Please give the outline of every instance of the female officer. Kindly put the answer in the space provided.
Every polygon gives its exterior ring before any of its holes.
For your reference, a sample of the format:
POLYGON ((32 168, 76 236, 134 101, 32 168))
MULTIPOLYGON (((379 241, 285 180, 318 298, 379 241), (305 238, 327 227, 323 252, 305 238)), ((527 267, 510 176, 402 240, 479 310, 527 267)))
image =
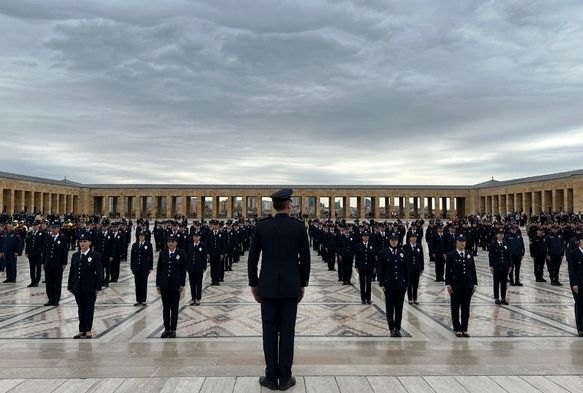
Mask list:
POLYGON ((475 264, 471 250, 466 251, 466 238, 464 234, 459 234, 456 238, 456 249, 448 254, 446 258, 446 274, 445 278, 447 290, 451 298, 451 310, 453 329, 457 337, 469 337, 468 330, 468 324, 470 313, 470 304, 471 298, 478 285, 475 264), (460 307, 461 309, 461 322, 460 319, 460 307))
POLYGON ((177 248, 177 238, 171 233, 167 239, 167 249, 160 251, 158 261, 157 268, 156 283, 157 291, 161 294, 163 307, 163 317, 165 329, 160 338, 175 338, 178 318, 178 312, 180 297, 184 290, 186 269, 186 259, 184 251, 177 248))
POLYGON ((207 248, 205 243, 201 242, 201 233, 196 231, 193 235, 193 240, 187 247, 187 262, 186 269, 189 275, 189 279, 191 292, 191 299, 190 306, 196 305, 200 305, 200 299, 201 299, 203 275, 207 268, 207 248))
POLYGON ((361 297, 362 304, 371 304, 371 284, 375 266, 375 253, 373 244, 369 242, 370 235, 367 231, 362 234, 362 241, 357 244, 355 251, 355 266, 359 274, 361 297))
POLYGON ((80 250, 74 253, 72 256, 68 281, 68 290, 74 294, 78 306, 79 326, 79 333, 73 337, 76 339, 84 338, 92 339, 92 328, 97 292, 102 289, 103 271, 100 254, 90 249, 90 238, 88 233, 81 233, 78 238, 80 250))
POLYGON ((408 272, 404 252, 398 245, 400 237, 398 233, 392 232, 389 237, 389 248, 382 251, 379 255, 378 266, 377 270, 379 278, 379 283, 385 293, 386 307, 386 313, 391 337, 401 337, 401 327, 402 313, 405 294, 408 287, 408 272))

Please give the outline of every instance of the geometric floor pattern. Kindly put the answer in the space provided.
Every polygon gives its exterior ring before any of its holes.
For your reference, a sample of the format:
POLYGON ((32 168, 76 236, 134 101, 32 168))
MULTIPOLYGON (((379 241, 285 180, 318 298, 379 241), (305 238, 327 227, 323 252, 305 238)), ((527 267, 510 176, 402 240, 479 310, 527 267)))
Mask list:
MULTIPOLYGON (((442 283, 433 282, 434 267, 426 255, 426 270, 420 280, 418 306, 404 305, 402 338, 389 338, 382 296, 377 283, 373 283, 373 305, 361 305, 357 278, 352 286, 338 285, 336 272, 327 272, 327 267, 313 252, 310 285, 298 310, 294 372, 300 378, 296 391, 324 392, 497 391, 583 391, 579 375, 583 375, 583 340, 576 336, 572 297, 568 287, 566 261, 561 270, 562 288, 534 281, 533 265, 527 249, 522 268, 523 287, 509 287, 509 306, 498 306, 493 303, 491 274, 488 269, 487 252, 481 251, 476 259, 479 287, 472 300, 469 338, 456 338, 451 331, 449 297, 442 283)), ((159 338, 162 327, 161 300, 155 289, 155 270, 149 278, 148 307, 134 307, 135 298, 133 278, 126 263, 122 263, 120 280, 98 294, 93 340, 72 340, 78 329, 77 310, 74 297, 65 291, 69 267, 65 272, 62 300, 59 307, 43 307, 46 297, 44 287, 28 288, 28 262, 19 256, 17 284, 0 284, 0 392, 69 391, 175 391, 257 391, 256 377, 262 373, 264 365, 261 341, 260 307, 254 301, 247 286, 246 259, 245 255, 226 276, 221 286, 205 286, 200 306, 189 307, 190 294, 181 297, 177 339, 165 340, 159 338)))

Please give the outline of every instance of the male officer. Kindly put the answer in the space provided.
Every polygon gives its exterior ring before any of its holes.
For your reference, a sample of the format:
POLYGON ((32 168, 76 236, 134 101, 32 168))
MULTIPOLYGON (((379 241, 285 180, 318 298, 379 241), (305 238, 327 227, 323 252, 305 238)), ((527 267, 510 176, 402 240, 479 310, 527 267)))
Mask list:
POLYGON ((273 390, 287 390, 296 383, 291 371, 293 360, 295 327, 298 303, 303 299, 305 288, 308 284, 310 271, 310 256, 308 236, 303 223, 290 217, 293 189, 283 189, 271 195, 273 207, 277 212, 276 216, 258 222, 249 250, 248 263, 249 286, 256 301, 261 303, 263 346, 266 365, 265 375, 258 380, 261 385, 273 390), (260 253, 262 256, 261 271, 258 278, 258 264, 260 253))
POLYGON ((534 261, 534 273, 536 282, 544 282, 548 281, 544 278, 544 269, 546 253, 545 248, 545 243, 544 234, 542 228, 537 228, 536 233, 530 240, 530 254, 534 261))
POLYGON ((111 276, 111 263, 113 259, 112 252, 113 254, 113 237, 111 232, 109 229, 109 220, 104 220, 101 226, 101 230, 95 233, 95 242, 93 247, 96 252, 101 256, 102 260, 102 266, 104 270, 104 275, 103 286, 108 288, 111 276))
POLYGON ((39 281, 40 283, 42 264, 42 252, 44 235, 42 231, 40 231, 40 221, 35 221, 33 224, 32 229, 28 235, 26 241, 25 254, 29 261, 30 273, 31 281, 28 287, 38 287, 39 281))
POLYGON ((451 297, 451 310, 453 329, 457 337, 469 337, 468 330, 468 323, 470 315, 470 306, 471 298, 478 285, 475 264, 473 256, 473 250, 466 250, 466 238, 464 234, 458 234, 456 238, 456 250, 447 254, 446 269, 446 288, 451 297), (461 321, 460 318, 460 308, 461 310, 461 321))
POLYGON ((218 220, 211 220, 212 230, 208 235, 208 241, 206 242, 208 251, 211 271, 211 285, 220 285, 221 277, 224 272, 224 253, 225 248, 224 241, 224 237, 219 228, 218 220))
POLYGON ((149 274, 153 271, 153 249, 152 244, 146 241, 146 232, 142 230, 138 236, 138 241, 132 245, 130 256, 130 267, 134 276, 136 291, 136 302, 133 306, 145 306, 147 299, 147 283, 149 274))
POLYGON ((5 283, 15 283, 17 274, 17 257, 21 251, 22 247, 22 241, 19 235, 14 230, 14 226, 11 222, 6 225, 6 231, 0 240, 0 254, 3 255, 6 266, 6 280, 2 281, 5 283))
POLYGON ((45 237, 43 248, 43 263, 45 271, 46 285, 46 290, 48 301, 44 306, 58 306, 61 296, 61 291, 63 272, 67 264, 69 247, 68 239, 60 233, 60 221, 53 221, 50 226, 50 234, 45 237))
POLYGON ((224 232, 225 256, 225 271, 232 271, 232 266, 234 262, 235 258, 237 244, 237 240, 236 233, 233 231, 232 222, 227 220, 226 229, 224 232))
POLYGON ((402 313, 405 294, 408 286, 408 275, 407 266, 404 253, 402 249, 398 244, 401 237, 400 233, 392 232, 389 237, 389 248, 382 251, 379 256, 377 269, 379 284, 382 288, 385 295, 387 320, 391 337, 402 337, 401 328, 402 313))
POLYGON ((78 306, 79 326, 79 333, 73 337, 77 339, 83 338, 90 339, 93 337, 91 333, 94 314, 97 292, 102 289, 103 272, 102 270, 101 259, 98 254, 90 249, 90 238, 88 234, 82 233, 78 238, 80 249, 72 255, 67 287, 68 291, 74 294, 78 306))
POLYGON ((359 275, 361 298, 362 304, 371 304, 371 289, 372 277, 374 272, 376 259, 375 258, 375 252, 373 244, 370 241, 370 235, 367 231, 362 234, 362 241, 357 244, 355 251, 355 266, 359 275))
POLYGON ((551 232, 545 239, 545 246, 547 265, 551 281, 551 285, 556 286, 563 286, 559 281, 559 276, 562 259, 565 252, 565 241, 563 237, 559 232, 559 226, 555 224, 551 227, 551 232))
POLYGON ((171 233, 167 238, 167 247, 159 253, 159 257, 157 266, 156 285, 158 293, 161 294, 163 307, 163 319, 165 329, 160 338, 176 338, 176 332, 180 297, 184 290, 186 274, 186 259, 184 251, 177 248, 177 240, 171 233))
POLYGON ((583 234, 579 233, 578 237, 579 243, 577 248, 573 250, 567 255, 570 285, 575 302, 575 311, 576 325, 579 337, 583 337, 583 234))
POLYGON ((445 262, 447 251, 447 240, 443 232, 443 228, 441 224, 438 224, 437 229, 437 233, 433 236, 432 240, 432 244, 433 254, 435 262, 435 271, 436 277, 435 282, 440 282, 444 281, 444 274, 445 262))
POLYGON ((495 302, 498 306, 499 304, 508 305, 506 298, 508 271, 511 265, 511 256, 507 245, 504 240, 505 235, 503 230, 499 229, 496 234, 496 239, 489 245, 489 262, 490 270, 493 274, 493 287, 495 302), (501 294, 502 300, 499 299, 501 294))
POLYGON ((196 231, 193 235, 193 240, 187 247, 187 258, 186 269, 189 275, 189 280, 191 292, 191 299, 190 306, 196 305, 200 305, 202 290, 203 275, 207 268, 207 246, 201 240, 201 233, 196 231))
POLYGON ((511 258, 511 265, 509 277, 510 285, 523 286, 523 285, 520 281, 520 275, 521 261, 525 253, 525 248, 523 239, 520 233, 517 232, 518 228, 514 223, 510 228, 510 233, 506 235, 505 239, 509 249, 511 258))
POLYGON ((125 234, 120 227, 120 222, 112 222, 112 249, 111 258, 112 256, 111 265, 111 278, 110 282, 117 283, 119 278, 120 272, 120 264, 125 247, 127 251, 126 241, 125 238, 125 234))
POLYGON ((409 304, 413 304, 418 305, 417 297, 419 280, 424 268, 424 262, 423 249, 421 243, 417 241, 417 233, 411 232, 407 243, 403 248, 407 264, 407 268, 409 276, 408 282, 407 295, 409 304))
POLYGON ((349 228, 346 224, 343 229, 343 233, 339 239, 339 249, 340 261, 343 269, 341 269, 343 285, 351 285, 352 271, 352 266, 354 258, 355 244, 356 244, 355 237, 349 232, 349 228))

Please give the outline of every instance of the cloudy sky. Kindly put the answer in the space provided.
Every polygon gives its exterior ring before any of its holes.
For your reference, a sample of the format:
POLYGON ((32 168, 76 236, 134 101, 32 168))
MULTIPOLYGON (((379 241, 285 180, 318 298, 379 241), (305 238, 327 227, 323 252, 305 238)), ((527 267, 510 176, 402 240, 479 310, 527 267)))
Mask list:
POLYGON ((523 0, 486 1, 380 0, 190 0, 141 1, 125 0, 7 0, 0 3, 0 170, 89 183, 275 183, 332 184, 474 184, 494 177, 500 180, 583 168, 583 4, 578 0, 543 1, 523 0))

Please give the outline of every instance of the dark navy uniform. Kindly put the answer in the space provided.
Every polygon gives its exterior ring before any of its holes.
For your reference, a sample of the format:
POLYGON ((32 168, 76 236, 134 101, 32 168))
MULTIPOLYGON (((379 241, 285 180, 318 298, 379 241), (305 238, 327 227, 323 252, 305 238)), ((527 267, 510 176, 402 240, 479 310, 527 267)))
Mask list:
POLYGON ((510 231, 505 237, 505 241, 508 246, 510 252, 511 260, 511 265, 509 277, 510 285, 522 286, 520 279, 520 274, 521 262, 523 257, 525 253, 525 249, 523 237, 520 233, 510 231))
POLYGON ((113 236, 111 232, 107 227, 108 223, 103 225, 102 230, 96 231, 95 235, 95 239, 92 245, 93 249, 98 252, 102 259, 102 264, 104 271, 104 275, 103 286, 108 287, 111 277, 111 265, 113 249, 113 236))
POLYGON ((224 237, 221 231, 217 229, 218 230, 212 230, 208 235, 208 239, 206 243, 208 247, 208 252, 210 261, 211 275, 211 285, 220 285, 221 275, 224 274, 224 251, 225 247, 224 242, 224 237))
POLYGON ((570 283, 571 288, 575 302, 575 312, 576 324, 579 336, 583 336, 583 236, 579 236, 579 247, 571 251, 567 257, 570 283), (577 292, 576 294, 573 288, 575 286, 577 286, 577 292))
POLYGON ((500 242, 495 240, 489 245, 489 265, 493 272, 493 285, 494 297, 497 304, 506 304, 507 281, 509 269, 511 265, 511 256, 507 245, 504 241, 500 242), (500 302, 500 294, 502 298, 500 302))
POLYGON ((413 244, 409 241, 403 248, 405 255, 409 275, 407 293, 408 301, 416 303, 417 302, 418 288, 420 276, 424 269, 424 262, 423 249, 420 242, 413 244))
POLYGON ((61 291, 63 272, 67 264, 69 247, 68 239, 63 235, 59 233, 56 237, 49 233, 45 237, 43 252, 43 263, 45 271, 46 290, 48 301, 45 305, 49 305, 58 306, 61 296, 61 291))
MULTIPOLYGON (((177 326, 178 312, 180 296, 180 290, 185 286, 186 266, 186 257, 184 251, 180 249, 176 249, 172 252, 167 248, 160 252, 157 266, 156 285, 160 292, 162 298, 163 308, 163 317, 166 336, 163 337, 175 337, 175 333, 177 326)), ((174 238, 169 236, 169 240, 174 238)))
POLYGON ((237 243, 237 238, 236 234, 232 229, 228 223, 229 227, 224 233, 225 255, 225 271, 232 271, 232 266, 234 262, 235 258, 237 243))
POLYGON ((434 254, 435 264, 435 276, 436 274, 435 282, 440 282, 444 281, 445 255, 447 255, 448 241, 444 233, 437 231, 432 237, 432 250, 434 254))
POLYGON ((147 303, 147 285, 148 277, 153 268, 153 247, 151 243, 145 241, 141 244, 139 240, 132 245, 130 256, 130 267, 134 277, 136 292, 136 305, 141 305, 147 303))
POLYGON ((110 282, 114 283, 118 282, 120 271, 120 264, 125 247, 127 251, 127 249, 124 230, 119 229, 113 232, 112 235, 111 272, 110 282))
MULTIPOLYGON (((100 255, 94 251, 88 250, 85 255, 80 251, 75 252, 72 256, 68 280, 68 290, 75 295, 76 302, 78 306, 79 328, 79 332, 91 332, 94 315, 95 305, 97 292, 102 289, 103 271, 100 255)), ((85 236, 81 236, 79 240, 85 238, 85 236)))
MULTIPOLYGON (((290 217, 287 213, 278 213, 273 217, 258 222, 250 247, 248 259, 248 269, 249 285, 260 299, 262 320, 263 346, 266 364, 266 378, 272 385, 277 386, 278 378, 280 385, 288 386, 293 381, 291 371, 293 360, 295 327, 298 303, 303 292, 302 288, 307 286, 310 273, 310 256, 308 236, 303 223, 290 217), (258 274, 258 264, 260 253, 262 257, 260 276, 258 274)), ((287 203, 291 198, 292 190, 285 189, 271 195, 274 203, 287 203)))
MULTIPOLYGON (((390 247, 379 254, 378 266, 377 269, 379 285, 385 290, 386 312, 389 329, 391 332, 391 336, 400 336, 402 313, 405 294, 408 287, 408 273, 407 264, 403 250, 399 247, 394 248, 390 247)), ((390 238, 399 239, 398 235, 392 234, 390 238)))
POLYGON ((369 241, 371 236, 363 238, 363 241, 357 244, 355 254, 355 266, 358 270, 360 284, 361 300, 364 305, 366 303, 371 304, 371 288, 372 278, 376 262, 374 245, 369 241))
POLYGON ((0 252, 3 253, 6 266, 6 278, 5 283, 15 283, 17 274, 17 255, 21 252, 22 246, 22 242, 21 238, 16 231, 12 230, 3 234, 0 240, 0 252))
POLYGON ((340 256, 341 265, 342 265, 341 269, 343 285, 350 285, 352 276, 352 268, 354 257, 356 240, 352 234, 348 233, 340 236, 339 241, 339 248, 338 252, 340 256))
POLYGON ((545 241, 545 247, 547 258, 547 264, 552 285, 562 285, 559 281, 559 274, 563 256, 565 252, 565 241, 562 235, 556 232, 551 232, 546 236, 545 241))
POLYGON ((544 270, 546 254, 544 237, 541 230, 540 234, 538 233, 533 237, 531 237, 530 247, 530 254, 534 261, 534 274, 537 282, 547 282, 544 278, 544 270))
POLYGON ((35 230, 31 230, 28 235, 26 241, 25 253, 29 260, 31 282, 28 287, 37 287, 41 279, 42 265, 42 252, 43 248, 44 232, 38 228, 35 230))
POLYGON ((474 288, 478 285, 475 264, 472 250, 455 250, 447 254, 445 284, 451 288, 451 310, 453 329, 455 333, 467 332, 470 313, 470 306, 471 298, 475 290, 474 288), (460 308, 461 310, 461 321, 460 318, 460 308))
POLYGON ((202 291, 203 274, 207 267, 207 245, 199 240, 198 242, 191 242, 187 248, 187 257, 186 270, 189 274, 189 278, 192 300, 196 305, 200 302, 202 291))

